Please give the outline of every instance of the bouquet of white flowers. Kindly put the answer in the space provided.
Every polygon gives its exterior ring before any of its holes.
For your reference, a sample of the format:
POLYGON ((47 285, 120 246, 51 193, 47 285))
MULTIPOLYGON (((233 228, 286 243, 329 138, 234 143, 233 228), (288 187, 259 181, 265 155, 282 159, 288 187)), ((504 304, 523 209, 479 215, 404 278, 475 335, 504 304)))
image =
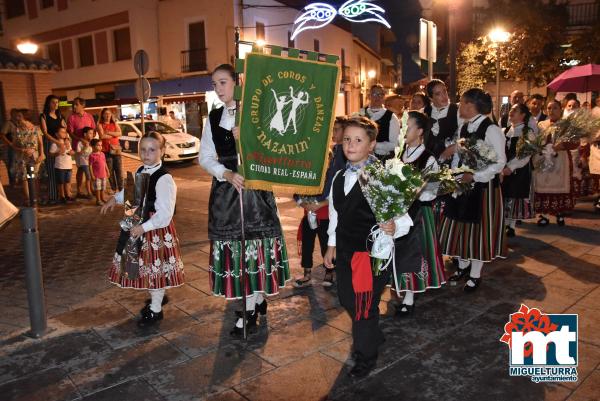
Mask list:
POLYGON ((496 162, 498 157, 493 148, 487 144, 484 140, 473 138, 462 138, 457 141, 458 148, 458 152, 462 166, 468 167, 473 170, 480 170, 496 162))
MULTIPOLYGON (((405 164, 397 157, 386 161, 385 167, 378 161, 374 161, 363 168, 359 174, 359 185, 378 223, 384 223, 407 213, 411 205, 417 198, 420 191, 424 185, 420 172, 409 165, 405 164)), ((392 236, 386 234, 378 227, 373 227, 372 234, 373 245, 371 253, 372 257, 380 259, 391 259, 394 249, 394 241, 392 236)), ((389 262, 379 269, 385 269, 389 262)))
POLYGON ((465 167, 450 168, 444 165, 436 171, 428 168, 422 171, 422 179, 428 183, 438 183, 437 196, 452 194, 460 195, 472 189, 474 183, 465 183, 460 181, 460 177, 467 172, 471 173, 474 171, 469 168, 465 167))

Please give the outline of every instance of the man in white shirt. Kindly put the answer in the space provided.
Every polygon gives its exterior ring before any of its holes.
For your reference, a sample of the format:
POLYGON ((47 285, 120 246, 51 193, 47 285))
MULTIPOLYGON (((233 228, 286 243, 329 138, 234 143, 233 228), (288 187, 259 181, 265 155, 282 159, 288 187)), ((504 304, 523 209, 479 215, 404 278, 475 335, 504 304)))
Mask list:
POLYGON ((369 106, 360 110, 359 114, 367 117, 376 123, 378 127, 377 141, 374 152, 377 157, 381 160, 385 160, 389 158, 393 157, 395 148, 402 145, 403 140, 400 135, 400 122, 394 113, 384 107, 385 89, 381 84, 376 84, 371 87, 370 94, 370 101, 369 106))

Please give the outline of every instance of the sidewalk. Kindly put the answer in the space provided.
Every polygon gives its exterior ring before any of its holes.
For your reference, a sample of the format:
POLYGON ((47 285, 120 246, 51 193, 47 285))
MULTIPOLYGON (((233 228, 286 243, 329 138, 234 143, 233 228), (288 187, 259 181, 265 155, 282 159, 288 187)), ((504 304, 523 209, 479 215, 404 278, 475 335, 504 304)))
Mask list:
MULTIPOLYGON (((329 291, 318 285, 299 290, 288 287, 270 301, 267 319, 262 319, 258 330, 247 342, 229 337, 237 305, 210 295, 208 280, 207 208, 210 179, 198 172, 198 179, 176 178, 178 189, 177 223, 186 271, 186 285, 169 292, 170 303, 164 307, 165 317, 159 327, 141 331, 135 324, 136 316, 148 295, 144 292, 126 291, 110 286, 104 279, 117 237, 116 225, 120 212, 116 211, 106 218, 98 216, 98 208, 88 205, 40 213, 43 266, 50 332, 43 340, 32 340, 21 334, 29 327, 19 221, 12 222, 0 235, 0 304, 3 312, 0 316, 0 392, 2 400, 253 400, 529 400, 600 400, 600 219, 589 202, 580 204, 563 229, 553 224, 543 229, 530 222, 517 228, 518 237, 510 239, 510 257, 485 267, 482 286, 477 293, 466 295, 458 288, 445 287, 417 297, 415 315, 405 320, 393 319, 394 305, 387 290, 381 305, 381 323, 387 339, 381 350, 376 371, 361 381, 351 381, 346 374, 350 366, 351 322, 337 301, 335 290, 329 291), (577 383, 535 384, 527 378, 509 377, 508 347, 499 341, 510 313, 516 312, 522 302, 545 313, 579 313, 579 379, 577 383)), ((289 197, 278 199, 293 275, 301 274, 294 237, 301 213, 289 197)), ((318 283, 323 272, 317 271, 318 283)))

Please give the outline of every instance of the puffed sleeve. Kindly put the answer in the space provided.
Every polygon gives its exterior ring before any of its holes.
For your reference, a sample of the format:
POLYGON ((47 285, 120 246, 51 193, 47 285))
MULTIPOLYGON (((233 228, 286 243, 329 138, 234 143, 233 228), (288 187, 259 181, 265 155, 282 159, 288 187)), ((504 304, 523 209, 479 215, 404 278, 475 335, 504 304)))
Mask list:
POLYGON ((500 128, 496 125, 492 124, 486 129, 485 143, 491 147, 496 154, 497 158, 496 162, 482 169, 475 172, 473 176, 475 181, 485 183, 493 179, 495 175, 501 172, 506 164, 505 145, 506 139, 500 128))
POLYGON ((170 174, 166 174, 159 178, 156 184, 156 196, 155 205, 156 212, 149 220, 142 224, 145 232, 166 227, 170 224, 174 213, 177 193, 177 188, 173 178, 170 174))
POLYGON ((224 165, 219 162, 216 150, 212 136, 212 132, 211 128, 210 119, 207 119, 200 143, 200 152, 198 158, 200 166, 219 181, 225 181, 223 175, 226 171, 230 171, 224 165))

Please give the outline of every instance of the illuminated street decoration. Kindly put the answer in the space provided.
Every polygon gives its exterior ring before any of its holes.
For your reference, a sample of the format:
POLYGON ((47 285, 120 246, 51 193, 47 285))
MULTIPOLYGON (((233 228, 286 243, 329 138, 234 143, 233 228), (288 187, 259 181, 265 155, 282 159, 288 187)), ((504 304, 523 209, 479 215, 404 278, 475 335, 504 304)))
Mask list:
POLYGON ((348 0, 337 10, 331 5, 324 3, 314 3, 310 4, 304 8, 304 12, 294 21, 294 30, 291 36, 292 41, 298 35, 305 30, 322 28, 332 22, 336 15, 339 15, 345 19, 352 22, 375 22, 380 23, 390 29, 390 25, 381 14, 385 14, 385 10, 381 7, 372 3, 371 0, 348 0))

